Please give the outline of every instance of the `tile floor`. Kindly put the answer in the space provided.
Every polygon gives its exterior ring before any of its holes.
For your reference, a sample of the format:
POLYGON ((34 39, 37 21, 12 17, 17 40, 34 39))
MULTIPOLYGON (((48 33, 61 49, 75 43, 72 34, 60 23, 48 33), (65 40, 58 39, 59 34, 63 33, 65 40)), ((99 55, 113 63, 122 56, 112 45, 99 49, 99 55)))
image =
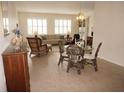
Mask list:
POLYGON ((121 67, 117 65, 113 64, 101 59, 98 59, 98 72, 95 72, 92 66, 86 65, 84 71, 83 69, 81 75, 78 75, 76 70, 75 69, 75 68, 70 69, 70 71, 68 74, 66 71, 67 66, 67 62, 64 62, 64 64, 59 66, 58 68, 57 64, 59 59, 59 55, 58 48, 56 45, 54 48, 53 46, 53 51, 48 54, 40 57, 33 56, 30 58, 29 56, 29 63, 30 75, 30 79, 31 91, 36 92, 88 92, 97 92, 95 91, 102 92, 102 91, 105 92, 113 91, 111 92, 118 91, 124 91, 124 67, 121 67))

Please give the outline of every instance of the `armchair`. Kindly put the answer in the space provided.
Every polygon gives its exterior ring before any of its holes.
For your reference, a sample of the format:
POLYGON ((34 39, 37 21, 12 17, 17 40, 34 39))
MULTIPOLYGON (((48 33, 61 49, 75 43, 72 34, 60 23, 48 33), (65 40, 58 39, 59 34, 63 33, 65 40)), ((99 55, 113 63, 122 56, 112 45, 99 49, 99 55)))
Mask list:
POLYGON ((31 50, 30 55, 31 57, 31 54, 34 54, 41 55, 42 53, 45 54, 43 53, 47 54, 48 52, 47 44, 42 44, 42 40, 40 38, 36 37, 27 37, 28 43, 30 47, 31 50))

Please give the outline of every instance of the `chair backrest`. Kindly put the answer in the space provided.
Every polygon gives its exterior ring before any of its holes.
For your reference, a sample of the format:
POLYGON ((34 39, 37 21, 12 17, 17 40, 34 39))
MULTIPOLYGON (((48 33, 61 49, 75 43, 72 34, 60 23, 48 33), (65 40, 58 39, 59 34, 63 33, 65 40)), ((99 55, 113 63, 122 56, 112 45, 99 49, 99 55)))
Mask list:
POLYGON ((71 45, 67 47, 67 53, 70 59, 75 60, 79 60, 81 57, 83 60, 84 54, 84 50, 80 47, 76 45, 71 45))
POLYGON ((83 44, 84 49, 86 46, 86 42, 87 41, 83 40, 84 46, 83 44))
POLYGON ((90 46, 92 49, 93 41, 93 37, 89 36, 87 38, 87 46, 90 46))
POLYGON ((78 34, 74 34, 74 40, 75 38, 77 42, 78 41, 80 40, 80 35, 78 34))
POLYGON ((95 60, 97 58, 98 54, 99 51, 102 44, 102 42, 100 42, 96 50, 95 55, 95 60))
POLYGON ((75 43, 75 44, 83 48, 87 47, 86 46, 85 40, 79 39, 81 40, 75 43))
POLYGON ((78 34, 74 34, 72 43, 75 44, 75 40, 77 43, 80 39, 80 35, 78 34))
POLYGON ((37 52, 41 50, 40 49, 42 42, 40 38, 36 37, 27 37, 28 42, 30 47, 33 52, 37 52))
POLYGON ((58 42, 59 46, 59 50, 60 54, 64 53, 64 44, 61 40, 59 41, 58 42))

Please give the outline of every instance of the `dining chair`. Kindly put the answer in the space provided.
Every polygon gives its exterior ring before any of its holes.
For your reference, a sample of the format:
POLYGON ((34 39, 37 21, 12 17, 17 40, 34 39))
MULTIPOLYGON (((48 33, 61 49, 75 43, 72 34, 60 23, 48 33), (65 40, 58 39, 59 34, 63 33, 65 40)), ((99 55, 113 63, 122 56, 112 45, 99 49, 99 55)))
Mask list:
POLYGON ((95 71, 98 71, 97 59, 100 48, 102 44, 102 42, 100 42, 98 46, 94 55, 92 54, 94 53, 90 54, 85 54, 84 56, 85 64, 89 64, 94 66, 95 71))
POLYGON ((92 49, 93 41, 93 37, 92 36, 88 36, 87 39, 87 46, 90 46, 92 49))
POLYGON ((65 50, 64 47, 64 43, 60 40, 59 42, 58 40, 59 48, 60 57, 59 60, 58 65, 59 67, 60 63, 63 63, 63 61, 68 61, 68 55, 67 55, 65 50))
POLYGON ((87 41, 83 40, 83 44, 84 42, 83 46, 85 49, 86 45, 86 42, 87 41))
POLYGON ((75 43, 75 44, 83 48, 87 47, 86 46, 86 44, 85 40, 79 39, 81 40, 75 43))
POLYGON ((80 74, 81 72, 81 70, 83 66, 83 61, 84 57, 83 59, 84 55, 84 50, 80 47, 77 45, 71 45, 67 47, 67 53, 69 57, 69 59, 67 67, 67 72, 69 72, 69 69, 72 67, 76 67, 77 69, 77 73, 80 74))

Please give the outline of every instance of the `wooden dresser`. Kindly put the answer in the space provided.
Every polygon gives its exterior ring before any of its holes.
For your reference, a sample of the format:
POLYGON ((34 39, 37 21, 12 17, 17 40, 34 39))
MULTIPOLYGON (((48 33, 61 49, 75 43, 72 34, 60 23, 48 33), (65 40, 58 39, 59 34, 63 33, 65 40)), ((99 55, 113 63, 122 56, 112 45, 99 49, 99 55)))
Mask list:
POLYGON ((3 53, 2 55, 3 59, 4 70, 5 74, 7 89, 7 91, 12 92, 29 92, 30 90, 30 86, 29 71, 28 64, 27 53, 26 49, 22 49, 18 51, 14 51, 16 50, 11 46, 9 46, 3 53))

